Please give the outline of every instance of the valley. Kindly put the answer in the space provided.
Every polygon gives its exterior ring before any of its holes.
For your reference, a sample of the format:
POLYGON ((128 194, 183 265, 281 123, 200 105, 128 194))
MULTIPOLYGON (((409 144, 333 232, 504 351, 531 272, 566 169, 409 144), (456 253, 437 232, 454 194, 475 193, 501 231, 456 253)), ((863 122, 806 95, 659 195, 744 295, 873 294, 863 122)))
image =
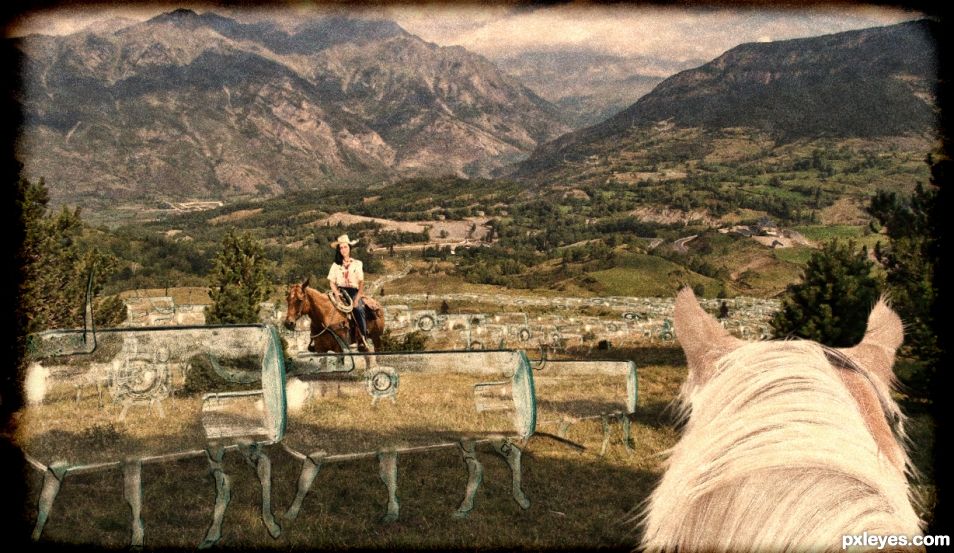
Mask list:
POLYGON ((594 54, 582 49, 499 57, 502 69, 461 47, 437 47, 389 21, 338 14, 292 22, 178 9, 141 22, 92 27, 64 37, 33 35, 16 39, 26 61, 23 101, 25 128, 19 144, 26 178, 46 180, 52 207, 82 206, 85 244, 115 256, 118 269, 104 277, 106 291, 203 284, 220 242, 228 231, 244 232, 263 245, 275 283, 322 276, 332 253, 326 244, 344 232, 357 239, 370 276, 399 261, 428 281, 576 295, 667 296, 686 283, 706 297, 776 297, 798 279, 813 250, 834 236, 871 250, 882 238, 866 208, 878 191, 906 194, 931 179, 928 158, 937 148, 932 21, 926 20, 785 41, 741 44, 698 66, 668 65, 669 77, 652 77, 665 67, 657 60, 594 54), (599 95, 619 97, 629 85, 630 103, 588 120, 585 107, 599 95), (546 84, 573 58, 580 67, 560 86, 546 84), (69 95, 87 100, 67 105, 59 100, 69 95), (584 111, 560 113, 568 101, 584 111), (519 79, 533 84, 549 101, 529 90, 519 79), (873 89, 872 77, 889 84, 873 89))
MULTIPOLYGON (((674 323, 675 295, 689 286, 716 329, 747 341, 801 338, 848 348, 880 292, 903 321, 904 345, 888 348, 899 388, 876 396, 900 403, 910 443, 912 493, 924 499, 916 514, 932 525, 937 496, 933 455, 944 350, 938 323, 942 210, 935 190, 952 174, 942 139, 937 18, 898 10, 712 10, 652 9, 629 15, 628 7, 518 6, 412 13, 373 8, 316 9, 310 4, 284 12, 221 6, 156 10, 4 38, 23 70, 11 95, 23 118, 16 137, 17 282, 14 291, 18 369, 2 388, 2 407, 17 410, 19 389, 41 331, 92 325, 107 337, 111 327, 161 327, 177 345, 189 346, 187 326, 212 331, 216 348, 233 349, 228 327, 258 322, 270 337, 265 359, 282 371, 291 413, 306 404, 313 421, 289 429, 307 434, 308 457, 273 444, 273 507, 257 491, 266 465, 247 471, 255 446, 216 462, 211 444, 201 465, 150 463, 140 484, 150 547, 194 547, 209 524, 211 483, 235 479, 222 548, 633 548, 640 531, 626 524, 663 474, 659 455, 676 444, 682 429, 671 407, 693 370, 693 318, 674 323), (515 505, 506 461, 489 462, 477 510, 468 518, 450 517, 463 483, 461 451, 472 483, 476 457, 464 439, 433 456, 401 455, 401 520, 380 524, 385 465, 375 472, 371 449, 394 453, 382 430, 431 441, 450 417, 474 423, 508 382, 456 381, 467 393, 451 398, 449 372, 424 380, 401 376, 402 403, 380 402, 378 376, 335 375, 343 362, 302 357, 314 337, 305 316, 286 326, 290 285, 303 283, 324 293, 338 238, 346 233, 364 269, 366 293, 384 306, 383 360, 433 351, 522 350, 542 409, 523 470, 531 508, 515 505), (623 440, 611 436, 605 398, 619 383, 551 370, 569 361, 591 361, 594 375, 619 360, 637 369, 627 377, 623 440), (262 509, 284 510, 311 466, 314 475, 322 469, 295 527, 283 518, 281 542, 261 529, 262 509), (344 455, 351 437, 362 449, 361 458, 333 466, 318 447, 337 423, 342 441, 329 441, 344 455), (563 421, 545 417, 558 403, 567 409, 563 421), (315 410, 327 402, 338 418, 315 410)), ((49 366, 65 378, 53 394, 63 409, 21 419, 44 434, 46 454, 74 439, 85 450, 102 441, 113 458, 122 453, 126 422, 107 420, 120 404, 105 404, 102 385, 115 386, 114 374, 69 372, 94 358, 151 351, 105 339, 93 355, 52 353, 49 366), (46 418, 67 424, 80 406, 94 412, 92 432, 50 434, 46 418)), ((117 483, 114 471, 69 479, 42 540, 120 548, 129 541, 129 502, 99 492, 117 483)), ((204 404, 220 363, 211 353, 184 360, 175 373, 204 404)), ((129 414, 152 431, 176 423, 150 404, 129 414)), ((39 476, 30 480, 24 520, 38 520, 39 476)), ((264 406, 257 391, 235 405, 243 417, 264 406)), ((42 486, 47 497, 58 465, 52 464, 42 486)), ((837 362, 818 365, 826 384, 837 362)), ((127 492, 134 463, 122 461, 127 492)), ((145 368, 166 363, 157 348, 145 368)), ((802 381, 784 366, 786 382, 802 381)))

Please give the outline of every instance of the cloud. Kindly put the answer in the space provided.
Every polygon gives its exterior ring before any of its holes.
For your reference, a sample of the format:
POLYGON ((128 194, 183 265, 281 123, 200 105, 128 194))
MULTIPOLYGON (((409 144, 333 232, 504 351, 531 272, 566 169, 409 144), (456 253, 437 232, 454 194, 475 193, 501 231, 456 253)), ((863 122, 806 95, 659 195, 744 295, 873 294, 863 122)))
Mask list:
POLYGON ((102 5, 98 4, 69 4, 49 9, 24 11, 12 23, 7 34, 13 36, 21 36, 33 33, 51 35, 66 35, 80 31, 93 24, 112 19, 129 19, 135 21, 142 21, 160 13, 176 9, 177 5, 156 3, 148 3, 137 6, 129 4, 102 5))
POLYGON ((472 33, 506 19, 515 13, 512 7, 491 4, 487 6, 471 5, 431 5, 404 5, 385 9, 380 12, 381 17, 392 19, 410 32, 428 41, 443 45, 456 43, 460 37, 472 33))
POLYGON ((390 13, 408 31, 440 45, 459 45, 493 59, 528 51, 550 51, 569 48, 590 50, 627 56, 649 56, 681 61, 711 59, 740 43, 806 37, 895 23, 920 17, 919 13, 887 8, 821 5, 803 9, 767 9, 690 8, 615 6, 564 6, 539 8, 531 11, 497 7, 490 9, 475 7, 446 9, 405 7, 390 13))
MULTIPOLYGON (((820 5, 803 8, 779 9, 707 7, 684 8, 659 6, 639 7, 626 5, 606 6, 565 5, 552 7, 464 4, 457 5, 413 4, 355 9, 337 6, 273 5, 268 10, 230 9, 194 3, 183 4, 201 11, 210 9, 234 16, 256 12, 261 16, 279 19, 295 19, 333 10, 364 17, 393 19, 409 32, 442 46, 459 45, 492 59, 498 59, 528 51, 587 50, 630 57, 639 56, 680 64, 710 60, 740 43, 805 37, 889 24, 921 17, 920 13, 876 6, 820 5)), ((38 31, 47 34, 68 34, 100 20, 116 17, 143 20, 177 6, 148 3, 140 6, 126 5, 87 7, 79 6, 27 13, 16 23, 12 35, 38 31)))

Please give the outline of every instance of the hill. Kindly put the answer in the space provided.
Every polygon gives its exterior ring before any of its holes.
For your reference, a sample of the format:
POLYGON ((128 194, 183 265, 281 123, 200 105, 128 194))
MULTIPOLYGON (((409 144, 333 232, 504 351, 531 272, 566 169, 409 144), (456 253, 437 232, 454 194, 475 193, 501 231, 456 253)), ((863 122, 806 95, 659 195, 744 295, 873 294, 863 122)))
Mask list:
MULTIPOLYGON (((512 174, 537 180, 569 163, 595 155, 610 156, 633 146, 633 137, 655 129, 700 129, 716 140, 723 129, 741 129, 764 138, 763 149, 813 139, 879 139, 887 137, 935 135, 938 115, 935 94, 937 79, 936 25, 926 19, 896 25, 787 41, 741 44, 711 62, 670 77, 625 110, 606 121, 542 145, 512 174)), ((705 150, 711 141, 697 141, 697 150, 705 150)))

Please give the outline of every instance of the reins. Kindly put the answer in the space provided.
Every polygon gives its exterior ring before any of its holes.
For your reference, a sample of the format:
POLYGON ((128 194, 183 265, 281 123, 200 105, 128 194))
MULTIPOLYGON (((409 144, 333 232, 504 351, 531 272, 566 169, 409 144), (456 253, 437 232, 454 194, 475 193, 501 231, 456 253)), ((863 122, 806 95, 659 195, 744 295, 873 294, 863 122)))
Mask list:
POLYGON ((826 357, 833 366, 859 374, 866 379, 878 400, 884 416, 895 439, 899 441, 903 439, 901 428, 901 419, 898 413, 890 407, 890 401, 885 396, 880 388, 875 383, 867 372, 845 354, 834 349, 828 348, 823 348, 826 357))

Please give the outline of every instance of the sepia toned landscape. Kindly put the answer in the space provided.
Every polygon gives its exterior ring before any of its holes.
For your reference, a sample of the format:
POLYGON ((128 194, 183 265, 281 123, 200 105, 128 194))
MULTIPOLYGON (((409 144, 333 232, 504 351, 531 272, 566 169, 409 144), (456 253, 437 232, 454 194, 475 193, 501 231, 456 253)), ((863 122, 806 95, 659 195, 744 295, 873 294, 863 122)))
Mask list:
POLYGON ((940 533, 939 390, 946 346, 940 332, 941 186, 951 172, 941 129, 944 18, 906 8, 868 5, 733 8, 722 6, 459 5, 332 6, 275 2, 260 6, 151 4, 26 10, 10 21, 4 41, 19 70, 11 95, 21 119, 12 144, 16 220, 16 375, 2 391, 9 445, 24 455, 21 540, 30 546, 263 549, 634 549, 641 539, 640 510, 667 468, 664 461, 687 424, 675 404, 690 375, 674 317, 675 294, 688 287, 725 334, 744 341, 807 339, 841 349, 860 342, 872 304, 886 296, 904 323, 904 341, 893 364, 910 461, 909 496, 926 529, 940 533), (289 287, 304 283, 324 294, 340 236, 356 240, 350 252, 363 262, 365 292, 384 307, 383 347, 374 354, 337 356, 312 348, 321 324, 291 314, 289 287), (57 333, 69 334, 71 352, 49 350, 57 333), (280 532, 263 524, 263 510, 273 513, 280 532))

